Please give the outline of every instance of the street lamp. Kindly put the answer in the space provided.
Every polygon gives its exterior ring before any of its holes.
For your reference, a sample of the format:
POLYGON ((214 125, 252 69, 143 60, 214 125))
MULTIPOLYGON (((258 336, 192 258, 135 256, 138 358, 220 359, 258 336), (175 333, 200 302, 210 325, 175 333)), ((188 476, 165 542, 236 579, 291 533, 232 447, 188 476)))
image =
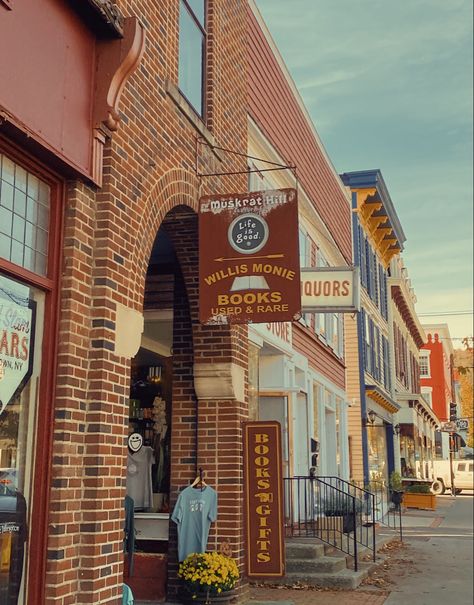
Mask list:
POLYGON ((393 427, 394 431, 398 438, 399 434, 400 436, 401 429, 400 424, 398 424, 393 427))
POLYGON ((367 415, 367 420, 370 425, 374 425, 376 418, 377 415, 376 414, 373 410, 370 410, 367 415))

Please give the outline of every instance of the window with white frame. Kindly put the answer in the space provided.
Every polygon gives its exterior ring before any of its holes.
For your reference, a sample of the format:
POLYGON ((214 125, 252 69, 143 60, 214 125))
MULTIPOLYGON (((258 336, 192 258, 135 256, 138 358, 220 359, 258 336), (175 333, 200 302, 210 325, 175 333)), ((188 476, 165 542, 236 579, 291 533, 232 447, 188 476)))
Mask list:
MULTIPOLYGON (((326 313, 315 313, 315 332, 327 341, 328 339, 327 334, 328 332, 326 322, 326 313)), ((318 247, 316 258, 316 267, 325 267, 329 265, 322 251, 318 247)))
POLYGON ((430 359, 429 354, 425 354, 424 352, 420 352, 419 362, 420 372, 420 377, 423 378, 428 378, 431 376, 430 371, 430 359))
MULTIPOLYGON (((300 227, 299 230, 299 254, 300 268, 307 268, 311 266, 311 241, 306 231, 300 227)), ((301 316, 300 322, 307 326, 311 325, 311 313, 306 313, 301 316)))
POLYGON ((421 393, 423 397, 427 402, 431 408, 433 407, 432 394, 432 388, 430 387, 421 387, 421 393))
POLYGON ((202 117, 204 116, 205 66, 206 32, 206 0, 180 0, 179 33, 178 87, 197 113, 202 117))

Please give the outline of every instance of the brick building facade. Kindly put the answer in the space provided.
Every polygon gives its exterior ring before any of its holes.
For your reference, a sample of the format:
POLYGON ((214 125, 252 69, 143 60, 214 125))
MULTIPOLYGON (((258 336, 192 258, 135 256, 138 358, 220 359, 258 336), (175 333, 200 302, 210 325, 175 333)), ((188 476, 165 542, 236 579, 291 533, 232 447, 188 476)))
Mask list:
MULTIPOLYGON (((197 177, 196 166, 200 173, 237 172, 246 168, 243 158, 210 148, 214 145, 245 153, 247 137, 245 82, 245 2, 209 0, 201 32, 207 48, 202 117, 179 90, 179 28, 190 5, 171 0, 159 3, 119 0, 118 7, 90 0, 78 10, 75 2, 42 1, 1 5, 0 38, 13 60, 0 67, 0 79, 13 85, 0 93, 2 180, 21 193, 21 177, 49 188, 50 194, 37 207, 49 209, 49 245, 47 251, 33 249, 37 263, 27 263, 27 230, 17 239, 13 222, 23 220, 19 206, 8 207, 5 196, 0 201, 12 224, 1 233, 10 248, 0 255, 0 275, 9 288, 18 283, 36 296, 35 396, 28 399, 32 413, 25 421, 29 449, 24 466, 30 534, 19 602, 51 605, 119 603, 123 573, 123 517, 129 413, 131 360, 139 348, 145 308, 154 306, 143 299, 153 275, 166 275, 171 283, 168 302, 157 300, 158 308, 172 307, 171 405, 170 506, 174 504, 178 489, 193 480, 200 465, 219 495, 219 513, 209 545, 214 548, 227 539, 240 565, 243 561, 241 422, 247 418, 245 381, 247 362, 245 328, 203 327, 197 321, 197 202, 200 194, 246 190, 246 175, 197 177), (19 182, 6 180, 10 168, 19 182), (20 81, 14 73, 27 74, 20 81)), ((176 570, 175 557, 170 555, 169 588, 172 592, 176 570)), ((176 553, 176 535, 172 526, 168 552, 176 553)), ((14 399, 8 410, 18 414, 14 399)))

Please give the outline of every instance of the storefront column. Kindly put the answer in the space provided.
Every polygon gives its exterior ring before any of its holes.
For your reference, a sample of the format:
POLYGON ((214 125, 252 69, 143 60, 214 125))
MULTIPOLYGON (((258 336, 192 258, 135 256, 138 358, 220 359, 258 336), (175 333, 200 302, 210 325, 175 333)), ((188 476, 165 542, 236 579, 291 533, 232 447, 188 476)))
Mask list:
POLYGON ((393 424, 388 424, 388 422, 385 426, 386 435, 387 453, 388 477, 389 481, 392 473, 395 469, 395 448, 393 424))

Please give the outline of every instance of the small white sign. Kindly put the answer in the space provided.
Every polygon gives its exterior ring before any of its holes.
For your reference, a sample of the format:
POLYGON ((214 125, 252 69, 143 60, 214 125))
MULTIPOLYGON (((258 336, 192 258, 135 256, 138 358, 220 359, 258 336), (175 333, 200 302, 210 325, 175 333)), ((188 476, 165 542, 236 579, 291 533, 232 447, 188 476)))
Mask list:
POLYGON ((322 268, 307 268, 301 269, 301 285, 302 313, 341 312, 357 312, 360 308, 360 294, 359 271, 358 267, 326 267, 322 268))
POLYGON ((456 424, 457 430, 462 431, 468 431, 469 429, 469 419, 465 418, 461 418, 456 420, 456 424))
POLYGON ((29 289, 0 275, 0 415, 12 400, 17 392, 26 382, 31 374, 34 325, 34 304, 29 298, 29 289))

